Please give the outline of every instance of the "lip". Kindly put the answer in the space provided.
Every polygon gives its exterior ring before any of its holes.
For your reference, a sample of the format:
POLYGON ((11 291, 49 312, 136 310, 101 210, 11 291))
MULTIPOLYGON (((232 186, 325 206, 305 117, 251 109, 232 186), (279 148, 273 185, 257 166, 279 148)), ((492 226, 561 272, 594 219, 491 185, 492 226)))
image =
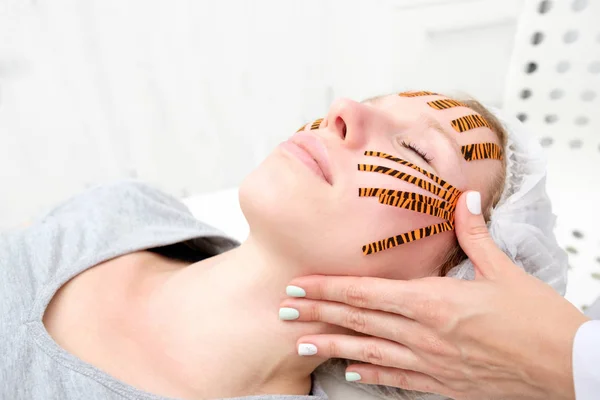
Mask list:
POLYGON ((314 165, 319 170, 315 170, 315 172, 327 181, 331 186, 333 181, 332 176, 328 153, 326 148, 320 140, 314 135, 307 132, 300 132, 291 137, 289 140, 283 143, 284 146, 287 150, 295 155, 309 167, 314 170, 314 165), (312 160, 306 158, 293 149, 294 147, 301 151, 305 152, 312 160))

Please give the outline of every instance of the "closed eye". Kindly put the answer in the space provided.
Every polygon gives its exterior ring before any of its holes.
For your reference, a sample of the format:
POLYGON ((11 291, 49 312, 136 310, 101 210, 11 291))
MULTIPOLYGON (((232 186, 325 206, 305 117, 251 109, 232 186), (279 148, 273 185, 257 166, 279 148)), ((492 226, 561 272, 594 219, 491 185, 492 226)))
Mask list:
POLYGON ((427 153, 420 149, 416 144, 412 143, 406 143, 408 142, 402 140, 401 145, 406 148, 409 149, 418 155, 425 161, 429 164, 433 159, 434 158, 428 157, 427 153))

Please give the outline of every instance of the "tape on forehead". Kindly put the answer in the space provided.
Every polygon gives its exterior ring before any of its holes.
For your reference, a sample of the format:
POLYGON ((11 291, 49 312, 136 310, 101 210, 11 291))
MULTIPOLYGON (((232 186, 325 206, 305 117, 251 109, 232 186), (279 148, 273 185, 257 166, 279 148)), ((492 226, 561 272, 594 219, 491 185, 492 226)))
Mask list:
MULTIPOLYGON (((472 161, 482 159, 490 159, 503 160, 502 148, 494 143, 479 143, 463 146, 461 147, 461 151, 464 157, 467 161, 472 161)), ((459 132, 463 132, 470 129, 485 126, 492 129, 488 121, 480 115, 473 114, 471 115, 459 118, 452 121, 453 128, 459 132)), ((446 99, 442 100, 437 100, 426 103, 431 107, 438 110, 448 109, 454 107, 468 107, 466 104, 452 99, 446 99)))
POLYGON ((452 127, 458 132, 461 133, 473 129, 481 127, 487 127, 492 129, 491 125, 481 116, 477 114, 472 114, 470 115, 464 116, 457 119, 452 120, 451 123, 452 127))
POLYGON ((442 189, 434 184, 406 173, 388 167, 366 164, 358 164, 358 170, 361 171, 375 172, 391 176, 415 185, 445 200, 453 202, 458 196, 452 192, 442 189))
POLYGON ((433 92, 425 91, 410 91, 408 92, 403 92, 398 94, 399 96, 404 97, 416 97, 434 95, 440 95, 438 94, 433 92))
POLYGON ((503 152, 500 146, 494 143, 479 143, 475 144, 466 145, 461 147, 461 151, 465 160, 470 161, 485 159, 503 160, 503 152))
POLYGON ((460 191, 442 179, 431 173, 409 162, 393 156, 386 153, 373 151, 365 151, 363 155, 377 157, 386 159, 411 168, 417 171, 426 176, 450 192, 460 195, 460 191))
POLYGON ((318 118, 320 119, 315 120, 312 124, 310 128, 310 130, 318 129, 320 125, 323 120, 323 118, 318 118))
MULTIPOLYGON (((315 120, 311 125, 310 130, 318 129, 320 125, 323 120, 323 118, 322 118, 315 120)), ((306 128, 307 124, 305 124, 296 131, 297 132, 303 131, 306 128)))
POLYGON ((468 106, 461 102, 451 99, 446 99, 442 100, 439 100, 431 101, 427 103, 430 107, 439 110, 448 109, 454 107, 468 107, 468 106))
POLYGON ((443 200, 424 195, 411 192, 400 191, 391 189, 375 188, 359 188, 359 197, 373 197, 392 196, 400 198, 407 199, 431 205, 437 208, 448 210, 454 209, 451 204, 443 200))
POLYGON ((414 230, 410 232, 374 242, 363 246, 362 249, 364 255, 368 255, 388 249, 393 248, 397 246, 444 232, 449 231, 453 229, 453 222, 449 221, 414 230))

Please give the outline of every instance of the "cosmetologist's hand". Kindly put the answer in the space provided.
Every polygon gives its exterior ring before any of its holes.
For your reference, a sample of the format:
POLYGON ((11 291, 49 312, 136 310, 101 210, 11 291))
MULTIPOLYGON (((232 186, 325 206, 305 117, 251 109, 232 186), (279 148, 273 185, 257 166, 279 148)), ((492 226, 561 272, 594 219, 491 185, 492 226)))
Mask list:
POLYGON ((290 297, 280 305, 299 310, 299 321, 319 321, 347 328, 363 335, 315 335, 299 338, 297 345, 300 354, 326 358, 344 358, 364 362, 347 368, 346 379, 368 384, 378 384, 445 395, 458 400, 507 399, 574 399, 572 368, 572 350, 575 333, 587 318, 548 285, 529 275, 511 262, 490 237, 480 210, 480 198, 478 192, 469 192, 462 195, 456 210, 456 231, 460 244, 476 267, 475 281, 463 281, 446 277, 431 277, 408 281, 363 277, 308 276, 293 280, 287 290, 290 297))

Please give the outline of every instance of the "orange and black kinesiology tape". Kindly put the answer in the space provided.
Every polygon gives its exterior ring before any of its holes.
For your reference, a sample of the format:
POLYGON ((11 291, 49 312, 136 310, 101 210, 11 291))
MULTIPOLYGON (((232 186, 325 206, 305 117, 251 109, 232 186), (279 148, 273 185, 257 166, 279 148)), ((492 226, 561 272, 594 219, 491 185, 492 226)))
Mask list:
MULTIPOLYGON (((445 189, 450 193, 457 197, 462 193, 457 189, 442 179, 431 173, 409 162, 393 156, 386 153, 373 151, 365 151, 363 155, 377 157, 386 159, 411 168, 417 171, 426 176, 445 189)), ((448 201, 450 199, 444 198, 448 201)))
POLYGON ((407 92, 403 92, 398 94, 399 96, 404 97, 416 97, 423 96, 436 95, 440 95, 437 93, 426 91, 409 91, 407 92))
POLYGON ((461 147, 461 151, 465 160, 470 161, 485 159, 503 160, 503 154, 502 150, 500 146, 494 143, 479 143, 475 144, 466 145, 461 147))
POLYGON ((427 104, 431 107, 435 109, 440 110, 446 109, 454 107, 467 107, 466 105, 458 101, 451 99, 445 99, 443 100, 437 100, 428 102, 427 104))
POLYGON ((376 188, 359 188, 359 197, 373 197, 392 196, 405 199, 409 199, 415 201, 428 204, 441 209, 450 210, 451 204, 443 200, 412 192, 407 192, 390 189, 376 188))
POLYGON ((480 127, 487 127, 491 129, 491 126, 486 119, 477 114, 473 114, 465 116, 452 120, 451 123, 452 127, 458 132, 461 133, 471 129, 474 129, 480 127))
MULTIPOLYGON (((319 118, 312 123, 310 127, 310 130, 318 129, 320 125, 323 120, 323 118, 319 118)), ((295 132, 299 132, 305 130, 307 124, 305 124, 300 128, 295 132)))
MULTIPOLYGON (((441 198, 439 199, 420 194, 381 188, 359 188, 359 197, 377 197, 379 203, 430 215, 444 219, 444 222, 367 244, 362 247, 364 255, 371 254, 440 233, 454 229, 454 213, 458 199, 462 192, 437 176, 407 161, 382 152, 370 151, 365 151, 363 155, 383 158, 413 169, 430 179, 434 183, 388 167, 368 164, 358 164, 359 171, 375 172, 391 176, 415 185, 441 198)), ((471 161, 485 159, 503 160, 503 153, 502 148, 494 143, 477 143, 461 146, 461 152, 466 161, 471 161)), ((480 127, 492 128, 489 122, 479 114, 471 114, 452 120, 450 125, 459 133, 480 127)), ((427 102, 430 107, 437 110, 443 110, 455 107, 469 107, 460 101, 449 99, 440 99, 427 102)), ((426 91, 410 91, 397 94, 402 97, 414 97, 440 95, 437 93, 426 91)), ((320 118, 310 123, 310 130, 314 130, 319 128, 324 119, 320 118)), ((297 132, 305 130, 309 124, 305 124, 297 132)))
POLYGON ((454 213, 458 199, 462 192, 437 176, 407 161, 392 156, 383 152, 365 151, 365 155, 383 158, 411 168, 431 179, 435 184, 389 167, 364 164, 358 164, 358 170, 363 171, 377 172, 397 178, 413 184, 441 198, 437 199, 432 197, 414 193, 382 188, 359 188, 359 197, 378 197, 379 203, 430 215, 444 219, 445 222, 418 229, 399 235, 373 242, 362 247, 363 254, 368 255, 453 229, 454 219, 454 213))
POLYGON ((323 118, 318 118, 320 119, 315 120, 312 124, 310 128, 310 130, 318 129, 320 125, 323 120, 323 118))
POLYGON ((447 191, 439 187, 432 183, 403 172, 384 166, 365 164, 358 164, 358 170, 361 171, 375 172, 392 176, 395 178, 402 180, 415 185, 447 201, 453 201, 456 196, 453 192, 447 191))
POLYGON ((438 208, 428 204, 416 201, 413 201, 409 199, 386 195, 381 195, 383 196, 379 196, 379 203, 389 205, 395 207, 430 215, 441 218, 445 220, 451 220, 452 214, 450 211, 438 208))
POLYGON ((363 254, 367 255, 395 247, 407 243, 434 235, 440 233, 452 230, 454 224, 450 220, 445 222, 414 230, 410 232, 402 234, 367 244, 362 247, 363 254))

